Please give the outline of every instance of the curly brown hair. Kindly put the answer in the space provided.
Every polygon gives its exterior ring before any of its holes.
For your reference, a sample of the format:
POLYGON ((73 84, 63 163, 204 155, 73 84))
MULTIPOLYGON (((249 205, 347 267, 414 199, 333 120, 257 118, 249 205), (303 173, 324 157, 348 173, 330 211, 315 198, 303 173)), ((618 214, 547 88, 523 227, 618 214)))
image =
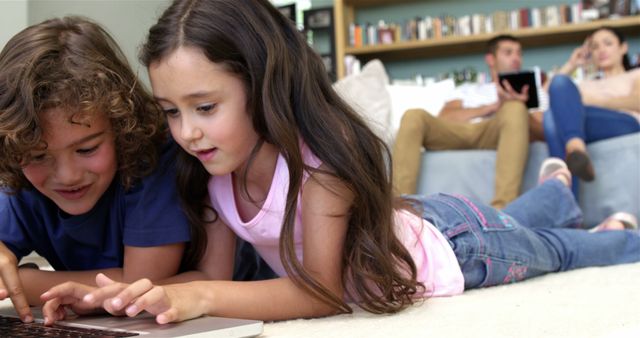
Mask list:
POLYGON ((70 120, 85 119, 95 114, 106 114, 111 124, 115 138, 119 178, 124 187, 128 188, 140 178, 149 173, 157 164, 160 148, 165 140, 167 133, 164 115, 131 69, 124 55, 111 36, 97 24, 83 17, 65 17, 48 20, 29 27, 14 36, 5 46, 0 55, 0 184, 4 189, 14 193, 31 185, 22 173, 22 167, 29 162, 29 151, 48 147, 43 139, 42 113, 53 108, 61 108, 70 120))

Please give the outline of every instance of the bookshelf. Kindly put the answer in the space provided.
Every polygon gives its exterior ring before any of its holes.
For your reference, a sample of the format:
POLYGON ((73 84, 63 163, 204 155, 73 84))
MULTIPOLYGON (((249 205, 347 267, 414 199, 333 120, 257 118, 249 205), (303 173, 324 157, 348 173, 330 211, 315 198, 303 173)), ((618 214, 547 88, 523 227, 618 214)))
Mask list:
POLYGON ((637 36, 640 32, 640 15, 559 25, 550 27, 530 28, 464 36, 452 36, 435 39, 405 41, 388 44, 370 45, 359 47, 351 47, 348 42, 349 36, 349 24, 355 21, 355 15, 357 10, 370 7, 394 4, 415 2, 418 0, 335 0, 334 14, 335 20, 336 63, 338 79, 344 77, 345 69, 343 61, 345 55, 350 54, 355 56, 361 60, 363 64, 367 61, 376 58, 386 61, 394 61, 425 58, 439 58, 456 55, 482 53, 488 40, 495 35, 503 33, 509 33, 519 38, 525 48, 530 47, 549 46, 570 43, 580 44, 591 31, 605 24, 616 27, 628 36, 637 36))
POLYGON ((303 12, 303 23, 304 31, 307 35, 307 39, 311 41, 311 45, 320 55, 331 79, 334 81, 336 80, 336 68, 335 37, 333 7, 323 7, 307 10, 303 12))

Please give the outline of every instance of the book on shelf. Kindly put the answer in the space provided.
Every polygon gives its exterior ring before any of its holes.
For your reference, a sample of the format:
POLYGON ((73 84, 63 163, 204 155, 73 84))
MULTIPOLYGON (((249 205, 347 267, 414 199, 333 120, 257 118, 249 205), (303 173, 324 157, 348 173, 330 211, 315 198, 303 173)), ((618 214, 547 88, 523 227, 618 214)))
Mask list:
POLYGON ((585 12, 585 18, 590 20, 607 18, 619 16, 626 16, 634 14, 637 14, 637 9, 638 3, 632 3, 637 0, 582 0, 581 4, 585 12))
POLYGON ((577 3, 518 8, 513 10, 498 10, 488 13, 469 13, 457 17, 449 14, 435 15, 421 15, 409 18, 401 22, 387 22, 380 20, 377 24, 352 22, 349 26, 349 46, 356 47, 420 40, 439 39, 455 36, 466 36, 489 33, 504 32, 521 29, 557 26, 575 23, 593 19, 593 10, 597 12, 596 20, 604 12, 608 18, 611 14, 623 16, 633 14, 636 7, 631 5, 632 1, 640 0, 584 0, 577 3))

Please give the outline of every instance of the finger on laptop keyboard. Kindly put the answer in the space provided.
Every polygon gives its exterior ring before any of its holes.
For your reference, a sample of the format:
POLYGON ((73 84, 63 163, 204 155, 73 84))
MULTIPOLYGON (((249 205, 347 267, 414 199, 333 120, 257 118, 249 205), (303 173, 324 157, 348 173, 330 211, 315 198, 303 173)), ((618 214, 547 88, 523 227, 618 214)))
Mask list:
POLYGON ((128 284, 116 282, 112 280, 104 274, 100 273, 96 277, 96 281, 98 288, 89 293, 83 298, 83 302, 90 304, 101 306, 108 312, 114 315, 122 315, 123 312, 121 308, 117 309, 112 306, 112 299, 128 286, 128 284))
POLYGON ((64 282, 66 283, 59 284, 51 288, 42 294, 40 297, 41 300, 46 302, 55 298, 68 299, 63 303, 67 304, 71 301, 77 302, 83 300, 83 298, 93 290, 95 289, 95 287, 75 282, 64 282))
POLYGON ((42 308, 42 312, 44 319, 44 324, 48 326, 53 325, 56 321, 64 319, 64 313, 60 314, 61 309, 64 312, 64 307, 62 306, 61 299, 56 297, 46 302, 45 303, 42 308))
POLYGON ((103 303, 110 299, 119 293, 123 289, 125 288, 127 284, 119 283, 112 280, 102 273, 98 273, 96 276, 96 282, 99 287, 88 294, 84 297, 83 301, 87 303, 98 304, 103 306, 103 303))
POLYGON ((0 279, 0 300, 2 300, 6 299, 9 295, 8 290, 7 291, 3 283, 1 277, 0 279))
POLYGON ((156 316, 156 322, 159 324, 165 324, 176 321, 179 319, 177 309, 172 307, 168 310, 156 316))
POLYGON ((122 310, 129 305, 139 297, 143 295, 153 288, 154 286, 149 279, 144 278, 134 282, 125 288, 120 292, 113 298, 108 302, 114 310, 122 310))
POLYGON ((165 287, 161 286, 153 286, 152 288, 132 301, 132 304, 126 308, 126 314, 130 317, 132 317, 143 311, 146 311, 155 315, 166 311, 171 308, 171 300, 167 295, 165 287))
MULTIPOLYGON (((2 259, 0 265, 0 274, 2 281, 0 287, 1 286, 5 293, 5 297, 10 297, 16 311, 23 322, 33 322, 33 316, 30 309, 18 272, 17 265, 12 264, 12 260, 2 259)), ((7 258, 3 256, 2 258, 7 258)))

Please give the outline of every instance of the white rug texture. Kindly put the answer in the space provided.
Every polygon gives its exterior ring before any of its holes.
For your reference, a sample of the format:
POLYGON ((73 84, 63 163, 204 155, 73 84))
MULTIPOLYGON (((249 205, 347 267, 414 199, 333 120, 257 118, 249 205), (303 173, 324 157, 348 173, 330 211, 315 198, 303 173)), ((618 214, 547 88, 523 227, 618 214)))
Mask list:
MULTIPOLYGON (((426 337, 515 338, 569 337, 584 338, 640 338, 640 263, 606 267, 597 267, 550 274, 518 283, 468 291, 459 296, 428 299, 399 313, 391 315, 373 315, 355 306, 353 314, 314 319, 304 319, 265 323, 262 337, 329 338, 353 337, 382 338, 426 337)), ((46 267, 46 262, 33 254, 22 261, 32 261, 46 267)))
POLYGON ((393 315, 373 315, 355 307, 353 314, 306 320, 304 319, 270 323, 265 324, 263 337, 327 337, 331 338, 342 337, 394 338, 405 337, 536 337, 588 337, 625 338, 640 337, 640 263, 614 266, 590 268, 551 274, 518 283, 468 291, 459 296, 442 298, 433 298, 393 315))

